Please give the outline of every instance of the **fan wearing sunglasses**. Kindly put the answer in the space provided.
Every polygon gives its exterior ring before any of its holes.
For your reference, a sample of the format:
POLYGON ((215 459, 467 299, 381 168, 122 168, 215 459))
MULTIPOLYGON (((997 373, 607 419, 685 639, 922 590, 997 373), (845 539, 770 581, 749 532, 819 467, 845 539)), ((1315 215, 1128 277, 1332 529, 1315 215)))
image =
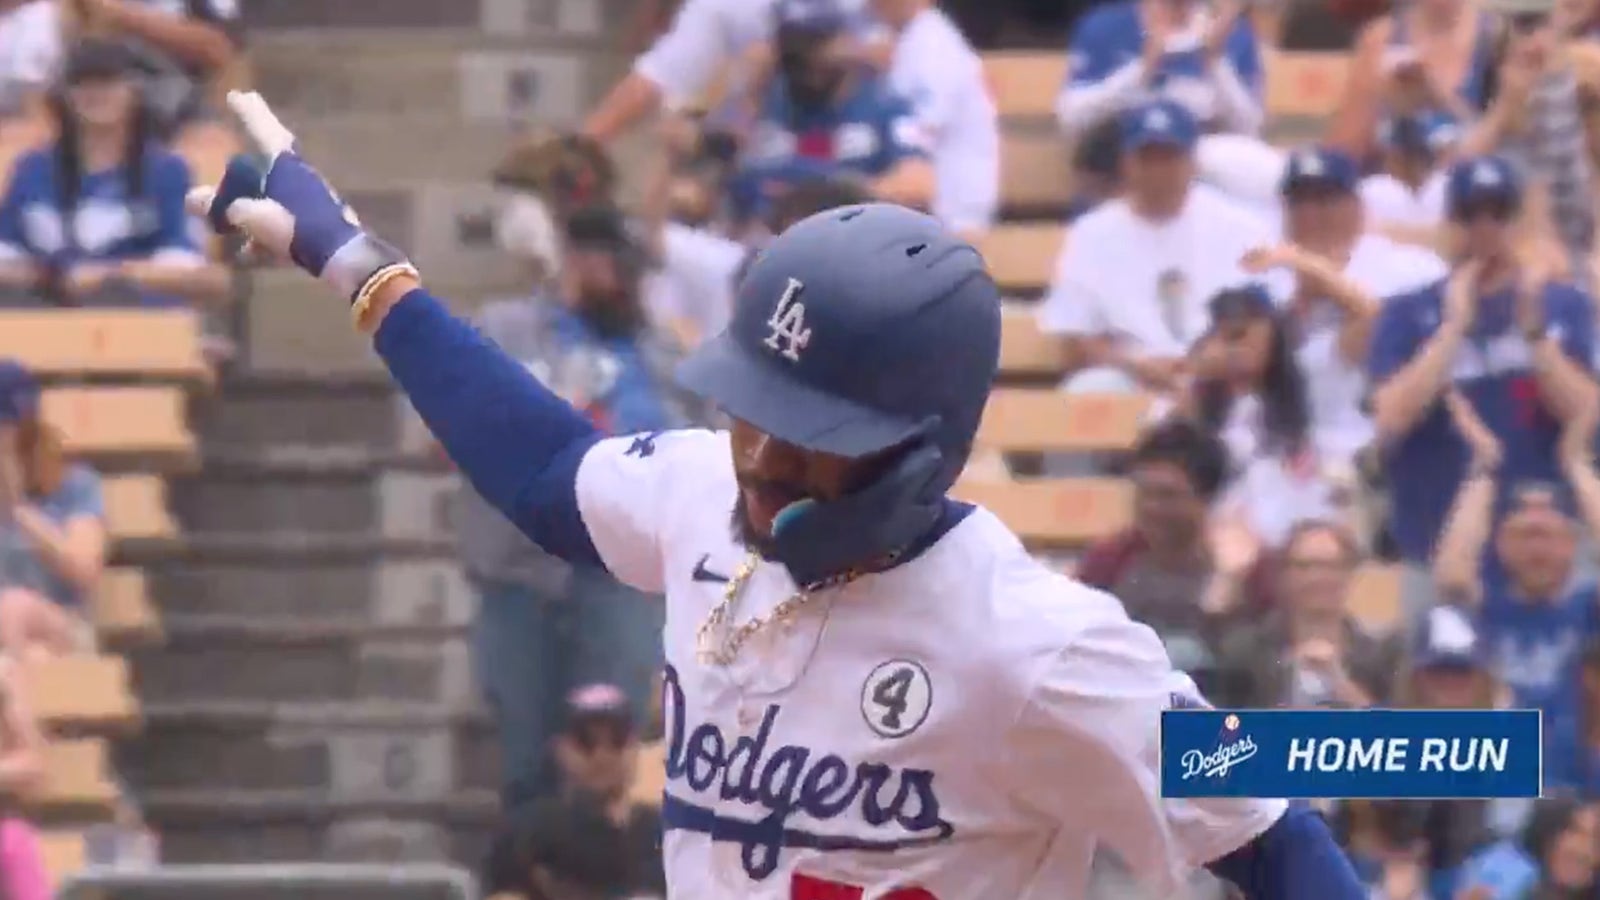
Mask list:
POLYGON ((1524 199, 1522 174, 1503 156, 1462 159, 1451 168, 1447 181, 1447 214, 1452 233, 1454 273, 1446 280, 1385 302, 1375 326, 1369 363, 1372 409, 1393 502, 1391 530, 1404 561, 1423 577, 1422 595, 1409 600, 1419 606, 1431 589, 1427 565, 1453 497, 1468 471, 1471 455, 1440 400, 1454 388, 1504 447, 1501 471, 1509 482, 1562 480, 1556 449, 1563 424, 1595 400, 1596 389, 1591 368, 1594 317, 1589 296, 1571 285, 1552 280, 1537 263, 1517 253, 1513 226, 1524 199))

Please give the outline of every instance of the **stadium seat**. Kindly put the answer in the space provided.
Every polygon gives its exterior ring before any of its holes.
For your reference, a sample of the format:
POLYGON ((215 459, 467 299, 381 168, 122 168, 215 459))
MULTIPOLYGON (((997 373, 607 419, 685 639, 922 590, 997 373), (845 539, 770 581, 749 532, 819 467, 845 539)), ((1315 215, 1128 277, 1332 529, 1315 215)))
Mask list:
POLYGON ((15 358, 43 376, 85 376, 130 375, 182 380, 202 380, 209 374, 201 352, 199 317, 186 310, 0 310, 0 357, 15 358))
POLYGON ((1357 620, 1375 632, 1389 632, 1399 626, 1402 620, 1401 593, 1401 571, 1399 565, 1385 564, 1369 564, 1358 571, 1347 598, 1348 609, 1357 620))
POLYGON ((1266 88, 1266 113, 1269 119, 1276 117, 1311 118, 1329 116, 1339 103, 1347 81, 1350 59, 1345 53, 1264 51, 1263 60, 1266 88))
POLYGON ((1146 396, 1130 394, 1069 394, 1046 388, 1002 388, 990 394, 976 441, 979 446, 1010 452, 1113 452, 1126 450, 1132 447, 1147 416, 1150 400, 1146 396))
POLYGON ((35 714, 48 728, 122 730, 134 728, 140 722, 138 705, 130 690, 128 664, 121 657, 106 655, 63 656, 23 665, 22 676, 35 714))
POLYGON ((1054 103, 1066 73, 1065 53, 996 51, 983 54, 986 80, 1001 115, 1007 118, 1055 118, 1054 103))
POLYGON ((142 387, 63 387, 46 390, 42 402, 42 416, 63 431, 69 452, 93 458, 132 456, 158 458, 164 463, 178 467, 192 467, 197 460, 196 442, 185 421, 185 396, 178 387, 142 387))
POLYGON ((162 634, 160 618, 150 599, 147 578, 141 570, 130 568, 111 568, 103 574, 98 588, 90 599, 89 612, 91 621, 99 638, 114 644, 145 643, 159 641, 162 634))
POLYGON ((953 492, 958 499, 982 505, 999 517, 1031 548, 1077 548, 1126 527, 1131 518, 1132 488, 1125 480, 1110 478, 1033 479, 1008 481, 961 480, 953 492))
POLYGON ((109 818, 119 795, 117 787, 111 777, 107 743, 99 737, 50 742, 45 748, 44 757, 45 774, 39 786, 24 799, 31 814, 41 817, 88 819, 109 818))
POLYGON ((1001 203, 1008 210, 1031 213, 1058 213, 1064 210, 1072 199, 1072 174, 1070 149, 1062 137, 1052 129, 1008 130, 1002 134, 1001 203))
POLYGON ((1014 293, 1038 294, 1051 282, 1057 259, 1066 236, 1066 229, 1054 223, 997 224, 976 243, 991 276, 1002 289, 1014 293))
POLYGON ((87 863, 86 840, 81 833, 69 831, 45 831, 40 836, 40 846, 46 869, 55 885, 59 885, 70 875, 83 869, 87 863))
POLYGON ((168 510, 166 482, 157 475, 125 475, 106 479, 102 483, 108 534, 112 540, 166 540, 176 537, 178 530, 168 510))
POLYGON ((1057 376, 1065 370, 1061 341, 1038 330, 1037 307, 1030 304, 1007 303, 1002 306, 1002 323, 1000 368, 1002 375, 1019 376, 1057 376))

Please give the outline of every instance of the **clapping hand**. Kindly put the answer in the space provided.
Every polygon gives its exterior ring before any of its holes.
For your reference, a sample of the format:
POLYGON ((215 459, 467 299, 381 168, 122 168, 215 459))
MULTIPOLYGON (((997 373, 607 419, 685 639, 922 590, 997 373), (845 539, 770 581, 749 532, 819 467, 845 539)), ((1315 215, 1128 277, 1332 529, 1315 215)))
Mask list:
POLYGON ((1452 390, 1443 397, 1446 408, 1457 431, 1470 449, 1474 465, 1493 472, 1499 465, 1504 454, 1501 443, 1472 408, 1469 401, 1457 391, 1452 390))

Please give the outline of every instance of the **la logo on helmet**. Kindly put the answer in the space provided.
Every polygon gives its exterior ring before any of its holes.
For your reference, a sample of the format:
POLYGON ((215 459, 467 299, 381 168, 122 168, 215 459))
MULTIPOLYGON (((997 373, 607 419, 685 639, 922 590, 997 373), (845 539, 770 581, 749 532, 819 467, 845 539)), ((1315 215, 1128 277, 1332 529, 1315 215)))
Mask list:
POLYGON ((789 278, 785 289, 781 295, 767 324, 770 332, 764 343, 770 348, 790 360, 796 362, 800 361, 800 353, 810 343, 811 329, 805 325, 805 306, 798 299, 804 288, 798 279, 789 278))

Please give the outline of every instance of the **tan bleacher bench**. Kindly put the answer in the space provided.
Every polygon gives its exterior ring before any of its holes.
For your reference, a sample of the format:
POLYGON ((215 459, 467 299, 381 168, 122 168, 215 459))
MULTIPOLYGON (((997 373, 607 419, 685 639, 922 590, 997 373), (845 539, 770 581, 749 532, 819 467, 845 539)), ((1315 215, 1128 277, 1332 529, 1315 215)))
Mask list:
POLYGON ((80 833, 71 831, 62 830, 58 831, 46 831, 40 835, 40 847, 45 867, 53 884, 58 886, 68 877, 84 868, 87 863, 87 850, 85 837, 80 833))
POLYGON ((42 417, 64 433, 67 452, 93 459, 133 455, 160 459, 165 464, 180 468, 191 468, 197 460, 197 443, 186 422, 186 396, 180 388, 173 386, 52 387, 44 392, 41 403, 42 417))
POLYGON ((187 310, 0 310, 0 357, 15 358, 43 377, 122 376, 199 382, 208 376, 208 368, 201 352, 201 334, 198 316, 187 310))
POLYGON ((26 795, 25 802, 31 813, 42 818, 57 818, 69 816, 80 819, 109 819, 120 794, 111 776, 107 741, 99 738, 83 738, 51 742, 44 750, 44 776, 37 787, 26 795))
POLYGON ((138 705, 131 690, 128 663, 120 657, 109 655, 77 655, 30 662, 21 667, 20 673, 34 713, 48 730, 98 730, 112 732, 131 730, 139 725, 140 715, 138 705))
POLYGON ((158 642, 163 634, 160 618, 149 596, 147 577, 142 570, 131 568, 112 568, 103 573, 99 586, 89 600, 89 619, 97 634, 102 640, 119 645, 158 642))
POLYGON ((102 483, 106 524, 109 537, 113 540, 169 540, 177 536, 177 527, 168 510, 166 482, 160 476, 139 474, 108 477, 102 483))
POLYGON ((1061 376, 1066 369, 1062 341, 1058 337, 1040 332, 1037 319, 1037 305, 1007 303, 1002 306, 1001 354, 999 367, 1002 375, 1025 376, 1061 376))
POLYGON ((1140 394, 1068 394, 1049 388, 999 388, 991 391, 976 439, 977 446, 1008 452, 1049 452, 1080 453, 1125 451, 1133 447, 1148 415, 1151 400, 1140 394))
POLYGON ((992 278, 1003 289, 1011 293, 1040 293, 1050 284, 1067 232, 1063 226, 1054 223, 996 224, 978 239, 976 245, 992 278))

